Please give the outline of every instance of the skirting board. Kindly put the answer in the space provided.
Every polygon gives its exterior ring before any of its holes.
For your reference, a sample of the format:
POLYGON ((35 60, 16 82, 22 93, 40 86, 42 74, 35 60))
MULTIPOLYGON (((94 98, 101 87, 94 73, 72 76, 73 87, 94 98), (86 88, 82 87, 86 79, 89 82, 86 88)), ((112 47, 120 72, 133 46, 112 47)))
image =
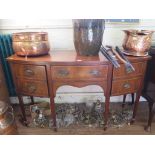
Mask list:
MULTIPOLYGON (((84 103, 91 104, 97 100, 101 100, 99 101, 104 102, 105 100, 105 98, 102 93, 57 93, 56 97, 55 98, 55 103, 84 103)), ((122 102, 123 100, 123 95, 119 96, 111 97, 110 100, 112 102, 122 102)), ((37 102, 45 101, 49 102, 49 98, 34 97, 34 101, 37 102)), ((12 104, 15 104, 19 103, 18 98, 16 97, 10 97, 10 100, 12 104)), ((25 96, 23 97, 25 105, 26 103, 30 103, 31 102, 30 98, 31 97, 25 96)), ((129 93, 126 98, 126 102, 130 102, 131 100, 131 96, 129 93)), ((140 101, 147 101, 142 97, 141 96, 140 101)))

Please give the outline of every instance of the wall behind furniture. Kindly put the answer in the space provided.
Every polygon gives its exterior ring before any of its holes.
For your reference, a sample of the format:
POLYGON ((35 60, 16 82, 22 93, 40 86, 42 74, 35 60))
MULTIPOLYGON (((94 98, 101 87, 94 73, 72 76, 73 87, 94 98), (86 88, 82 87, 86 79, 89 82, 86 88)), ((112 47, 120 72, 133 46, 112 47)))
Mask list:
MULTIPOLYGON (((9 19, 1 19, 0 22, 0 33, 6 34, 10 33, 28 31, 35 31, 39 32, 43 31, 48 32, 50 45, 51 47, 51 52, 52 54, 52 50, 67 50, 74 49, 73 38, 73 33, 72 20, 70 19, 61 19, 57 20, 53 19, 48 19, 44 20, 34 19, 15 20, 9 19)), ((101 88, 98 86, 89 86, 82 88, 77 88, 70 86, 63 86, 58 89, 57 93, 56 102, 60 103, 65 102, 92 102, 97 99, 105 100, 104 99, 103 92, 101 88)), ((127 29, 147 29, 154 30, 155 28, 155 20, 149 19, 143 19, 136 23, 106 23, 105 28, 103 39, 103 44, 114 45, 121 45, 124 37, 124 34, 122 30, 127 29)), ((122 100, 122 96, 118 96, 120 97, 112 97, 112 101, 117 102, 122 100)), ((155 44, 155 33, 153 36, 152 44, 155 44)), ((12 102, 17 102, 16 98, 12 98, 12 102)), ((127 100, 131 100, 130 95, 129 97, 128 95, 127 100)), ((40 98, 36 98, 37 101, 37 99, 41 100, 40 98)))

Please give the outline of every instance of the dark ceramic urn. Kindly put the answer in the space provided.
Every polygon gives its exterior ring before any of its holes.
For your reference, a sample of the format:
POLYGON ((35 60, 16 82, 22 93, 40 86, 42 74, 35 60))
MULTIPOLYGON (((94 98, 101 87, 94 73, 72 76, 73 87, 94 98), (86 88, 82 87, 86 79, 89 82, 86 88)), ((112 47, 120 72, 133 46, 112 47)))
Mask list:
POLYGON ((102 42, 103 34, 105 26, 105 21, 102 19, 75 19, 74 21, 73 19, 74 37, 74 44, 76 51, 79 55, 89 56, 93 56, 98 55, 102 42))

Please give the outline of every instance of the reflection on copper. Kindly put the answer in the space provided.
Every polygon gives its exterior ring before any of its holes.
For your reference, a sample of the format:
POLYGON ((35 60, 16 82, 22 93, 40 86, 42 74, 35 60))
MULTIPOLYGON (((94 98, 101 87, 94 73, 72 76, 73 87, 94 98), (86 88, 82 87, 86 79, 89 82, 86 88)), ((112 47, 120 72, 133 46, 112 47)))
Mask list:
POLYGON ((48 54, 48 53, 50 49, 48 39, 48 34, 45 32, 23 32, 19 33, 13 33, 12 37, 13 41, 13 48, 15 53, 19 56, 36 56, 48 54))

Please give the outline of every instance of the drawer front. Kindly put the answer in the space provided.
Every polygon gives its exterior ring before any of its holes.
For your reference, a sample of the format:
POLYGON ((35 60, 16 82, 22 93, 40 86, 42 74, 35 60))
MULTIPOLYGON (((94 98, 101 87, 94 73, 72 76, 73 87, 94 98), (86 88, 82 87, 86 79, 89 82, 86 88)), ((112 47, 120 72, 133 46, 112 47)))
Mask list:
POLYGON ((112 82, 112 90, 111 95, 113 96, 118 95, 122 95, 124 94, 136 92, 139 88, 140 86, 141 78, 134 78, 136 79, 124 80, 116 80, 112 82))
POLYGON ((146 66, 146 62, 141 62, 139 63, 134 63, 132 64, 135 69, 135 71, 129 72, 127 70, 125 66, 126 65, 121 64, 121 67, 117 69, 115 68, 114 67, 113 74, 113 79, 122 78, 128 77, 126 78, 133 76, 137 76, 145 74, 144 73, 145 68, 146 66))
POLYGON ((43 96, 48 97, 48 90, 47 83, 44 81, 31 81, 27 80, 17 79, 17 85, 19 93, 22 93, 26 95, 35 96, 43 96))
POLYGON ((24 65, 14 64, 13 68, 14 67, 15 67, 16 77, 20 77, 30 79, 46 80, 46 73, 45 66, 40 66, 28 65, 24 65))
POLYGON ((52 74, 52 78, 53 80, 58 79, 72 79, 76 80, 75 79, 79 80, 83 79, 81 80, 89 80, 95 78, 95 79, 98 78, 107 79, 108 67, 108 66, 104 65, 106 66, 53 66, 51 69, 52 74))

